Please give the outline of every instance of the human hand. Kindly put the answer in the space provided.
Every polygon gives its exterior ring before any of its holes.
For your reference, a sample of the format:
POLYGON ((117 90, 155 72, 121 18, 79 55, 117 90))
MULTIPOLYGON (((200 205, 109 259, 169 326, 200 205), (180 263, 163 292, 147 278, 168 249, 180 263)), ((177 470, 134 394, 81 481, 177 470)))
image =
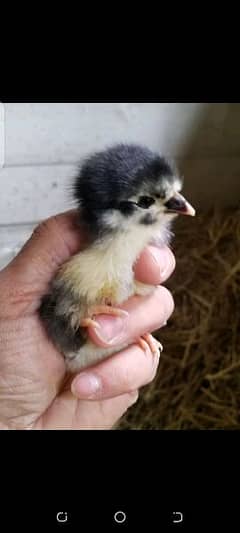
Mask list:
MULTIPOLYGON (((110 429, 137 399, 139 388, 153 380, 157 370, 159 358, 153 356, 150 350, 145 353, 138 345, 134 344, 121 352, 80 373, 73 378, 72 382, 66 381, 66 376, 64 359, 48 337, 38 314, 42 296, 47 292, 48 285, 60 265, 67 261, 69 257, 81 249, 84 239, 78 226, 76 212, 71 211, 51 218, 40 224, 18 255, 0 274, 0 429, 110 429)), ((172 296, 166 288, 160 286, 148 297, 133 297, 122 306, 129 312, 128 321, 124 323, 121 335, 121 342, 155 330, 164 325, 173 311, 174 306, 172 296)), ((155 285, 162 283, 171 275, 175 266, 175 260, 171 251, 166 247, 160 249, 150 246, 144 250, 135 268, 135 276, 139 281, 155 285)), ((116 337, 117 331, 121 325, 119 318, 100 316, 96 318, 102 327, 98 332, 90 329, 89 334, 96 344, 108 346, 109 337, 116 337)))

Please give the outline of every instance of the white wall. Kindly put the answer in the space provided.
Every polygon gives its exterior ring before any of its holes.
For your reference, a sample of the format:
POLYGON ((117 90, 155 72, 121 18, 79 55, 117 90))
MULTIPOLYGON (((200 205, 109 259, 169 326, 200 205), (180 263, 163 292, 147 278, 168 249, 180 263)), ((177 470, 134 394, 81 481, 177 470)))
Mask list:
POLYGON ((239 134, 240 104, 175 103, 23 103, 5 104, 6 130, 6 166, 54 164, 75 164, 80 158, 93 149, 99 149, 108 144, 120 141, 133 141, 146 144, 151 148, 166 152, 175 157, 181 157, 186 146, 191 140, 192 135, 198 130, 198 142, 194 154, 206 157, 219 157, 219 148, 221 144, 221 156, 240 155, 240 138, 239 134))
MULTIPOLYGON (((153 148, 168 152, 175 156, 181 155, 181 148, 191 128, 192 123, 196 122, 198 115, 202 113, 204 104, 187 104, 165 103, 160 104, 148 103, 143 104, 125 103, 90 103, 48 103, 26 103, 22 104, 6 104, 6 166, 45 164, 74 164, 83 156, 90 151, 118 141, 134 141, 144 143, 153 148)), ((208 151, 207 143, 202 138, 203 150, 208 151)))
POLYGON ((4 103, 3 105, 0 101, 0 169, 4 164, 5 154, 4 150, 5 146, 4 131, 4 114, 5 116, 4 103))
POLYGON ((175 158, 185 176, 185 191, 198 209, 206 209, 217 203, 223 206, 235 204, 240 196, 240 104, 174 103, 6 103, 3 110, 0 106, 0 165, 4 155, 4 168, 0 169, 0 248, 7 248, 11 239, 11 245, 22 242, 35 224, 41 219, 73 206, 70 193, 72 180, 78 161, 89 152, 120 141, 140 142, 175 158), (5 144, 1 142, 3 138, 3 124, 5 124, 5 144))

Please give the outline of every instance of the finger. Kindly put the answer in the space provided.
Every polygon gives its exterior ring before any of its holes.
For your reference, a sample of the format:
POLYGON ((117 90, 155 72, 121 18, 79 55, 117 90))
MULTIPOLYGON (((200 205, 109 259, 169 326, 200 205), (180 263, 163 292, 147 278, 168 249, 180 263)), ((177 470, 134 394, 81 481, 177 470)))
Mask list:
POLYGON ((135 296, 128 300, 122 307, 129 314, 122 317, 116 317, 104 315, 97 316, 95 320, 98 324, 100 328, 89 328, 89 334, 92 340, 98 345, 107 347, 124 343, 135 339, 147 332, 151 332, 158 329, 164 325, 172 313, 174 308, 174 303, 171 293, 165 287, 159 286, 148 296, 135 296))
POLYGON ((175 268, 176 263, 175 258, 171 250, 166 246, 164 246, 161 248, 152 245, 145 248, 137 262, 134 268, 135 276, 137 279, 143 283, 155 285, 158 285, 165 282, 169 278, 173 272, 175 268))
POLYGON ((153 355, 149 349, 145 352, 137 345, 132 345, 126 349, 86 371, 82 372, 76 376, 72 382, 71 389, 73 394, 80 399, 99 400, 116 397, 126 393, 132 392, 151 382, 154 378, 158 367, 160 354, 153 355))
POLYGON ((54 216, 42 222, 34 231, 31 237, 23 247, 19 254, 13 260, 1 273, 1 277, 3 276, 7 277, 14 274, 14 282, 17 283, 27 284, 31 283, 31 286, 37 286, 39 290, 44 289, 55 273, 60 265, 65 262, 68 258, 79 250, 83 242, 84 237, 77 223, 78 220, 76 211, 70 211, 65 213, 54 216))
POLYGON ((60 395, 52 404, 46 413, 39 419, 34 428, 37 430, 66 430, 70 429, 79 430, 96 430, 111 429, 127 410, 131 406, 138 400, 138 392, 136 391, 107 400, 94 402, 90 401, 78 401, 72 394, 70 390, 60 395))
POLYGON ((97 402, 79 402, 79 409, 76 416, 76 426, 83 429, 104 430, 110 430, 115 425, 131 406, 137 402, 138 398, 138 392, 137 391, 126 394, 113 398, 97 402))

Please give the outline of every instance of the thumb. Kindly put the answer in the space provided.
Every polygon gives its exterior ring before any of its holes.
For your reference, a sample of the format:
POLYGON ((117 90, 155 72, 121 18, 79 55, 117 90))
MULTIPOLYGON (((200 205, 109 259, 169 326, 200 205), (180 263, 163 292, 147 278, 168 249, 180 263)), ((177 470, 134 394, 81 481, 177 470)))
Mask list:
POLYGON ((37 226, 30 238, 19 253, 5 269, 0 274, 0 283, 3 281, 14 280, 14 284, 22 286, 29 285, 40 292, 46 290, 47 285, 56 272, 59 266, 67 260, 70 256, 78 251, 83 243, 83 238, 80 227, 78 225, 77 211, 70 211, 65 213, 54 216, 44 221, 37 226))

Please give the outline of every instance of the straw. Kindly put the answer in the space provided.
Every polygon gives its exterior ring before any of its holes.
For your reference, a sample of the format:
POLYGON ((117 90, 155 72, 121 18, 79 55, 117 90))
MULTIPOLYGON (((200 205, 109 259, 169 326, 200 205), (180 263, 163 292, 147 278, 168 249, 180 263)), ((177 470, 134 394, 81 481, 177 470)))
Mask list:
POLYGON ((131 407, 118 425, 119 429, 240 429, 240 210, 216 211, 198 216, 194 219, 180 217, 175 226, 175 236, 172 246, 177 262, 176 271, 166 285, 172 291, 175 302, 175 310, 166 327, 153 334, 160 340, 164 347, 157 376, 153 383, 141 389, 139 402, 131 407))

